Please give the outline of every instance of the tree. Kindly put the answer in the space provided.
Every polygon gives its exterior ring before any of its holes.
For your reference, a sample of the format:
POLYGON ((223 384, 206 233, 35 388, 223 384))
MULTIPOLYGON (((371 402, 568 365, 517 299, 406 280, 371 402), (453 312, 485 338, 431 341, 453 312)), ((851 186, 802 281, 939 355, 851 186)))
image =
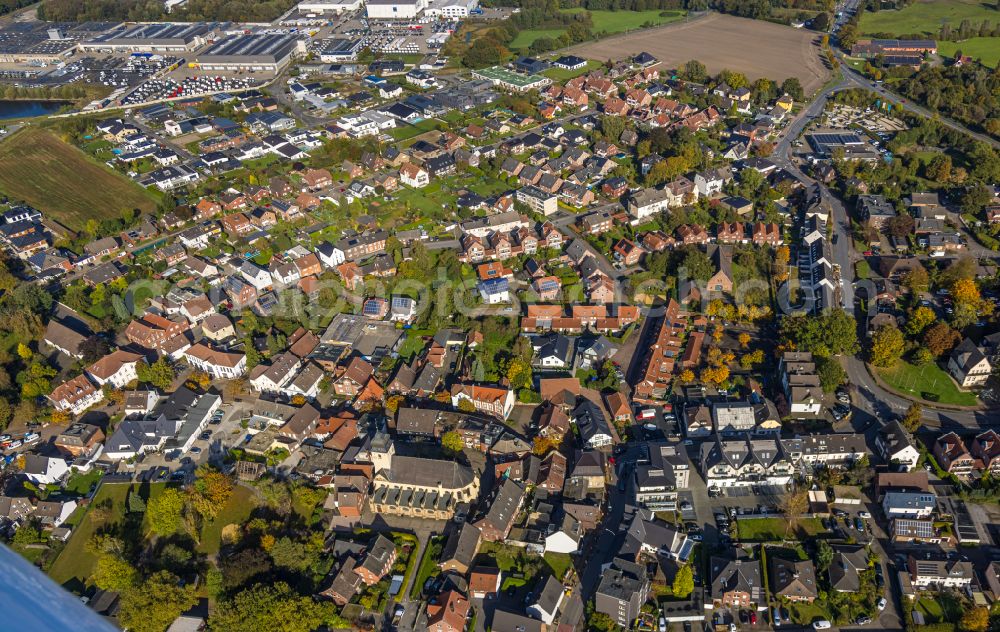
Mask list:
POLYGON ((934 362, 934 355, 925 347, 920 347, 913 352, 912 363, 918 366, 924 366, 934 362))
POLYGON ((951 158, 947 154, 939 153, 930 160, 925 169, 925 174, 928 179, 943 183, 945 183, 949 180, 953 166, 951 158))
POLYGON ((104 590, 123 592, 133 587, 138 579, 138 572, 131 564, 118 554, 107 552, 99 556, 91 579, 96 586, 104 590))
POLYGON ((937 358, 948 353, 961 342, 962 337, 960 333, 952 328, 946 323, 940 322, 933 325, 925 331, 923 338, 924 347, 937 358))
POLYGON ((506 376, 512 388, 518 390, 531 387, 532 383, 532 371, 530 363, 519 357, 513 357, 509 363, 506 372, 506 376))
POLYGON ((912 432, 916 431, 922 423, 922 405, 917 402, 913 402, 909 407, 903 416, 900 421, 901 425, 909 431, 912 432))
POLYGON ((17 347, 17 354, 22 360, 26 361, 30 360, 33 356, 33 352, 30 347, 22 342, 18 342, 17 347))
POLYGON ((457 407, 459 411, 467 413, 473 413, 477 410, 474 404, 471 400, 466 398, 462 398, 459 402, 457 407))
POLYGON ((682 279, 691 279, 699 281, 707 281, 715 272, 713 264, 707 255, 697 248, 691 247, 684 250, 678 272, 678 277, 682 279))
POLYGON ((892 236, 900 238, 905 238, 913 233, 915 228, 915 221, 913 217, 907 214, 894 216, 887 221, 887 227, 888 233, 892 236))
POLYGON ((82 342, 79 349, 83 356, 84 362, 91 363, 95 362, 105 356, 110 352, 110 346, 106 340, 100 336, 96 335, 92 335, 82 342))
POLYGON ((833 550, 829 543, 825 540, 819 540, 816 549, 816 560, 817 570, 824 571, 829 568, 833 558, 833 550))
POLYGON ((782 340, 801 351, 808 351, 817 356, 825 356, 856 353, 859 349, 855 319, 842 309, 826 310, 820 317, 798 315, 782 318, 780 332, 782 340))
POLYGON ((911 292, 916 293, 927 291, 929 288, 929 275, 926 269, 922 265, 918 265, 903 275, 902 280, 903 285, 908 288, 911 292))
POLYGON ((936 314, 928 307, 921 306, 912 311, 905 327, 906 333, 912 336, 916 336, 922 333, 932 324, 937 320, 936 314))
POLYGON ((613 142, 617 142, 625 129, 626 125, 625 121, 622 117, 610 115, 603 115, 600 120, 600 124, 601 130, 607 140, 613 142))
POLYGON ((330 623, 332 627, 339 627, 332 603, 315 601, 311 597, 297 595, 286 582, 278 582, 271 585, 258 584, 220 602, 209 620, 210 629, 228 632, 271 632, 278 630, 285 632, 310 632, 325 623, 330 623))
POLYGON ((685 384, 689 384, 695 382, 695 376, 694 372, 690 369, 684 369, 679 376, 680 381, 685 384))
POLYGON ((889 367, 894 365, 900 358, 905 348, 905 341, 902 333, 894 324, 884 324, 877 329, 872 336, 870 354, 871 364, 880 367, 889 367))
POLYGON ((182 613, 197 604, 198 600, 193 584, 181 585, 178 577, 167 571, 159 571, 148 578, 139 586, 125 591, 121 596, 118 618, 123 627, 134 632, 162 632, 182 613))
POLYGON ((548 437, 536 436, 533 441, 532 453, 537 456, 544 457, 550 450, 558 448, 560 442, 554 437, 550 436, 548 437))
POLYGON ((188 497, 194 510, 205 519, 211 519, 215 517, 232 495, 234 487, 233 481, 225 474, 208 466, 202 466, 196 471, 197 477, 194 482, 188 489, 188 497))
POLYGON ((989 610, 985 607, 972 607, 974 608, 966 609, 959 622, 959 628, 964 632, 986 632, 989 626, 990 615, 989 610))
POLYGON ((817 371, 821 386, 824 392, 829 393, 833 392, 838 387, 847 381, 847 376, 846 372, 840 363, 836 359, 830 358, 817 358, 817 371))
POLYGON ((696 83, 704 83, 707 78, 707 70, 705 65, 701 62, 697 60, 690 60, 683 65, 683 77, 689 81, 696 83))
POLYGON ((672 591, 674 596, 678 598, 685 598, 693 592, 694 586, 693 573, 690 564, 685 564, 678 569, 672 585, 672 591))
POLYGON ((454 430, 452 430, 443 434, 441 438, 441 444, 443 449, 448 453, 452 455, 456 455, 462 452, 464 448, 464 441, 460 433, 454 430))
POLYGON ((161 357, 151 365, 140 363, 137 364, 137 377, 140 382, 151 384, 156 387, 163 390, 168 390, 176 377, 173 367, 167 362, 165 358, 161 357))
POLYGON ((180 526, 184 502, 184 498, 181 492, 174 488, 169 487, 162 490, 160 494, 149 499, 147 506, 147 517, 149 521, 151 530, 158 535, 165 536, 175 534, 180 526))
POLYGON ((745 332, 739 333, 738 339, 740 346, 745 349, 748 348, 749 344, 751 340, 751 336, 745 332))
POLYGON ((799 79, 796 77, 789 77, 781 84, 781 91, 786 94, 787 94, 797 101, 801 101, 804 97, 804 91, 799 79))
POLYGON ((782 498, 780 504, 781 512, 785 516, 786 524, 786 535, 798 522, 798 521, 808 509, 808 490, 804 487, 786 493, 782 498))

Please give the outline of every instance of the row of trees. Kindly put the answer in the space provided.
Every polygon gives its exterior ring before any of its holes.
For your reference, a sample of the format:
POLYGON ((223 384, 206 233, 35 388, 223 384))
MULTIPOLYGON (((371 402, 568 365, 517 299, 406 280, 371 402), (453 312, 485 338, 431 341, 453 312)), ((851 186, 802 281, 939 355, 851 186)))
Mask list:
MULTIPOLYGON (((295 0, 189 0, 168 14, 162 0, 89 0, 83 3, 76 0, 45 0, 38 8, 38 18, 48 21, 154 21, 166 19, 177 21, 223 21, 246 22, 271 22, 286 12, 296 4, 295 0)), ((24 0, 3 0, 7 4, 14 3, 22 6, 29 3, 24 0)))

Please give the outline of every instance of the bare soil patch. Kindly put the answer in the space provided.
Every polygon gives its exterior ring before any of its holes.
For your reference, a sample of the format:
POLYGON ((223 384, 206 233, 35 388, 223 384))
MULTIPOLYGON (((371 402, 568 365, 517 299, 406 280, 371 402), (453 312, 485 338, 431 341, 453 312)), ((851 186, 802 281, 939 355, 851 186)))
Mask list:
POLYGON ((780 82, 789 77, 798 77, 807 95, 820 88, 831 75, 820 55, 819 36, 816 32, 766 22, 713 13, 703 18, 586 43, 565 49, 567 53, 601 61, 629 57, 645 51, 655 56, 667 67, 675 67, 693 59, 701 61, 711 74, 726 69, 744 73, 751 80, 764 77, 780 82))

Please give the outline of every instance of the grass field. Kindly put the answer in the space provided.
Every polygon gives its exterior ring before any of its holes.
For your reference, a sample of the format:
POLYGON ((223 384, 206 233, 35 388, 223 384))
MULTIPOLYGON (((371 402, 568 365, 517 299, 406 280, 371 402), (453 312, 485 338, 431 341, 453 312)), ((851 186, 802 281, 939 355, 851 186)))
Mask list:
POLYGON ((203 525, 198 551, 210 554, 217 554, 221 545, 221 534, 224 527, 230 524, 241 524, 247 520, 255 506, 253 491, 245 487, 237 485, 234 489, 232 496, 218 514, 215 519, 203 525))
POLYGON ((565 81, 587 73, 601 66, 601 63, 595 60, 588 60, 584 68, 573 70, 556 67, 552 67, 542 72, 543 75, 557 81, 565 81))
MULTIPOLYGON (((101 485, 90 506, 100 505, 106 501, 111 501, 110 516, 106 523, 98 523, 85 515, 49 571, 50 577, 59 584, 76 583, 85 584, 91 575, 97 558, 86 549, 88 541, 102 527, 120 522, 125 514, 125 502, 129 491, 133 486, 128 484, 115 483, 101 485)), ((155 483, 148 486, 150 498, 159 494, 166 485, 162 483, 155 483)))
POLYGON ((860 22, 860 29, 863 34, 874 34, 883 33, 898 36, 914 34, 923 34, 935 39, 943 23, 948 23, 956 30, 965 18, 975 25, 987 20, 994 24, 1000 21, 1000 12, 983 2, 976 0, 920 0, 900 10, 887 10, 875 12, 864 12, 860 22))
POLYGON ((532 45, 535 40, 543 37, 558 38, 564 31, 564 29, 530 29, 519 32, 517 37, 510 44, 510 49, 526 49, 532 45))
POLYGON ((876 369, 883 381, 891 387, 901 392, 927 400, 947 404, 972 406, 977 404, 977 397, 972 393, 961 391, 949 375, 937 365, 933 363, 919 367, 900 360, 894 367, 883 369, 876 369))
POLYGON ((560 580, 564 578, 569 569, 572 565, 572 558, 569 554, 549 552, 544 554, 544 559, 552 571, 554 577, 560 580))
POLYGON ((959 42, 937 41, 940 55, 947 57, 954 57, 957 51, 961 51, 962 54, 978 60, 983 64, 990 67, 996 67, 1000 59, 1000 38, 994 38, 990 37, 982 38, 977 37, 959 42))
POLYGON ((741 541, 778 541, 786 538, 809 537, 826 532, 818 518, 800 518, 793 529, 786 529, 787 525, 785 518, 774 517, 776 518, 762 518, 742 519, 737 521, 737 532, 741 541))
POLYGON ((47 216, 75 230, 82 229, 89 218, 102 219, 120 216, 121 211, 136 208, 146 212, 156 209, 156 197, 123 176, 115 173, 80 150, 66 143, 49 131, 27 126, 0 143, 0 191, 12 198, 24 201, 40 210, 47 216))
MULTIPOLYGON (((613 35, 642 28, 646 26, 659 26, 680 20, 685 17, 686 12, 681 10, 663 11, 657 10, 635 11, 622 11, 592 10, 593 33, 605 33, 609 35, 613 35)), ((528 29, 520 32, 510 45, 511 49, 527 49, 537 39, 542 37, 557 38, 564 33, 564 29, 528 29)), ((577 13, 587 10, 583 8, 563 9, 563 13, 577 13)), ((551 77, 562 80, 575 76, 580 72, 564 77, 551 77)))

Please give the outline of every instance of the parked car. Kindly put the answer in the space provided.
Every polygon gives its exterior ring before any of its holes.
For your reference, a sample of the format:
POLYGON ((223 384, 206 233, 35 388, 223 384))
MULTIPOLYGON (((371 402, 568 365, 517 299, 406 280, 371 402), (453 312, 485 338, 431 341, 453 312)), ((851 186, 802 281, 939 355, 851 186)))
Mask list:
POLYGON ((818 630, 822 630, 829 629, 832 627, 831 623, 827 620, 819 620, 813 622, 812 625, 813 629, 818 630))
POLYGON ((887 605, 887 601, 885 597, 881 597, 877 603, 877 607, 880 612, 884 610, 887 605))
POLYGON ((871 518, 871 514, 867 511, 859 511, 858 516, 861 518, 865 519, 869 519, 871 518))

